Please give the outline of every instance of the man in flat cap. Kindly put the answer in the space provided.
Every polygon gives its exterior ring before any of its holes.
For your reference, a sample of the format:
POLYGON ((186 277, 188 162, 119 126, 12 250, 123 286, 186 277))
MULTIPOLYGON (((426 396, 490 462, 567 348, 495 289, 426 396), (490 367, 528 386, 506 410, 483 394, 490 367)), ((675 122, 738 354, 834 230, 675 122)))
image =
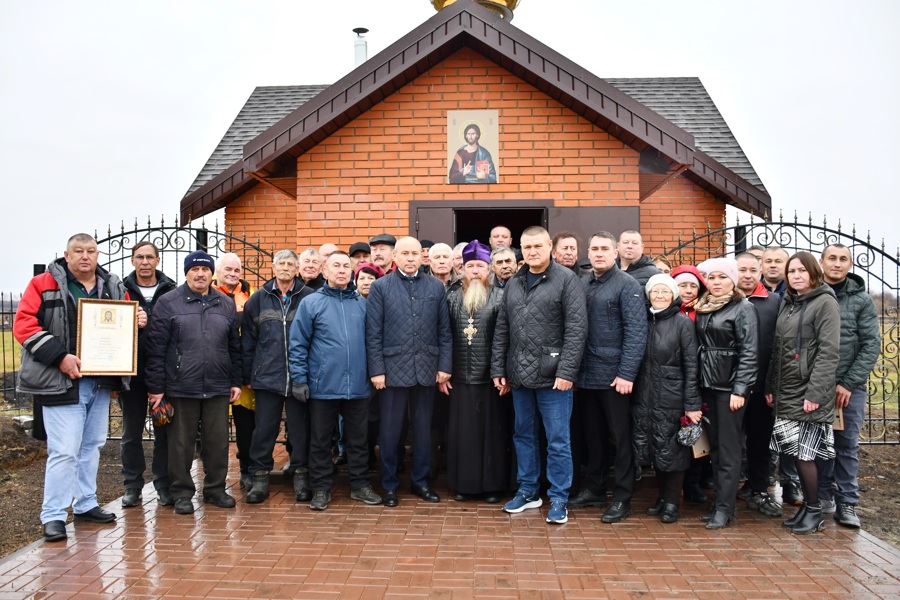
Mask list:
POLYGON ((377 265, 386 273, 393 272, 398 267, 394 261, 394 250, 396 243, 396 238, 392 235, 386 233, 382 233, 373 237, 369 240, 369 244, 371 255, 371 262, 377 265))

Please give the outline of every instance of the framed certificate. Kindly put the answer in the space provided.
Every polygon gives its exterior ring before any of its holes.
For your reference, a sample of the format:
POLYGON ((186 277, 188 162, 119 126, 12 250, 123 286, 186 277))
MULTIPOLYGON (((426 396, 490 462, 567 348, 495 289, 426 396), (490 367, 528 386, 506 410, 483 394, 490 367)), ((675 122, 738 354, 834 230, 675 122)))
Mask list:
POLYGON ((78 305, 77 354, 81 361, 81 374, 87 376, 123 376, 136 375, 137 367, 137 315, 138 303, 130 301, 100 300, 81 298, 78 305))

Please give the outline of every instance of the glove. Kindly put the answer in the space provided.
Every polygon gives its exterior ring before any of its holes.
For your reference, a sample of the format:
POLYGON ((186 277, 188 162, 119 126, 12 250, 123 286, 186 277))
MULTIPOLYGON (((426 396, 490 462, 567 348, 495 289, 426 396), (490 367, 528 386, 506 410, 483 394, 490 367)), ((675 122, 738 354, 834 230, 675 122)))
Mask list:
POLYGON ((306 384, 301 384, 294 382, 292 386, 292 394, 294 398, 302 402, 306 402, 309 398, 309 386, 306 384))

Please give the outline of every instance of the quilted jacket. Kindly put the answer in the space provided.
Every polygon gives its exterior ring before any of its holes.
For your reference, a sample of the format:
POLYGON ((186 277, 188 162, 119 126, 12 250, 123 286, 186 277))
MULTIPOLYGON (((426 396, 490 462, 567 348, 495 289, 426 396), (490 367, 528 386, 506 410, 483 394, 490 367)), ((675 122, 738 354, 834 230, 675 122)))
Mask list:
POLYGON ((841 345, 840 360, 836 369, 837 383, 852 391, 864 386, 881 352, 881 333, 873 300, 866 291, 863 279, 857 275, 850 273, 845 280, 845 284, 837 294, 841 317, 841 345))
POLYGON ((253 293, 245 305, 241 315, 243 383, 250 386, 256 391, 268 391, 284 396, 291 396, 291 381, 288 364, 288 342, 290 329, 301 301, 315 292, 305 285, 300 277, 295 277, 292 290, 284 303, 274 278, 263 285, 261 289, 253 293))
POLYGON ((832 424, 834 417, 836 374, 840 351, 840 311, 833 292, 827 284, 823 285, 800 296, 786 291, 781 305, 776 326, 775 338, 766 390, 775 396, 775 412, 778 417, 792 420, 832 424), (819 408, 809 413, 803 411, 804 399, 819 404, 819 408))
POLYGON ((366 332, 366 346, 369 376, 385 375, 387 387, 435 386, 438 371, 452 373, 452 340, 445 286, 436 278, 419 274, 413 278, 406 277, 398 269, 372 283, 367 301, 366 332))
POLYGON ((461 288, 456 289, 449 294, 448 299, 453 340, 453 381, 469 384, 482 384, 492 382, 490 373, 492 345, 497 318, 504 295, 504 289, 489 285, 488 291, 489 295, 485 306, 472 317, 472 323, 469 322, 469 314, 463 306, 463 293, 461 288), (469 330, 472 336, 470 341, 467 331, 471 325, 474 331, 469 330))
POLYGON ((579 278, 585 291, 587 307, 588 335, 577 383, 580 389, 609 389, 617 376, 632 383, 636 380, 646 345, 647 331, 647 311, 642 287, 635 279, 615 266, 598 277, 593 274, 579 278))
POLYGON ((691 454, 689 448, 678 443, 675 436, 680 428, 680 420, 686 411, 700 410, 701 404, 698 377, 697 341, 693 322, 680 311, 679 302, 654 315, 650 315, 648 341, 638 380, 632 399, 634 457, 636 464, 652 464, 664 472, 683 471, 690 467, 691 454))
POLYGON ((584 290, 578 277, 571 270, 552 261, 540 279, 528 290, 526 272, 530 269, 526 264, 508 281, 494 336, 491 364, 491 377, 506 377, 512 386, 536 389, 552 387, 558 377, 575 383, 581 362, 588 328, 584 290))
MULTIPOLYGON (((630 265, 624 271, 635 279, 640 284, 642 289, 653 275, 660 273, 659 269, 654 265, 650 257, 646 255, 642 255, 638 260, 630 265)), ((620 263, 617 260, 617 265, 620 263)))

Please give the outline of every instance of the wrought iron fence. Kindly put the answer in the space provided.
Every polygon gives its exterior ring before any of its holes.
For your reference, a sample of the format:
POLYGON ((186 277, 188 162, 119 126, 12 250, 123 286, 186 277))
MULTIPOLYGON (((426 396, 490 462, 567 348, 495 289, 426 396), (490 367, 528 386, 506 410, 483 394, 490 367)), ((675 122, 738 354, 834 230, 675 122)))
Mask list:
POLYGON ((705 231, 693 231, 691 237, 680 238, 676 248, 662 250, 673 264, 696 264, 709 258, 736 254, 757 246, 765 247, 778 246, 789 252, 808 251, 818 255, 830 244, 843 244, 850 249, 854 258, 853 272, 863 278, 867 289, 875 302, 882 334, 882 352, 869 378, 866 417, 861 436, 862 442, 873 444, 900 444, 900 417, 898 413, 900 354, 900 249, 888 249, 883 240, 877 245, 867 233, 865 238, 859 237, 855 227, 846 232, 838 221, 836 228, 830 228, 825 218, 821 224, 814 223, 811 216, 804 222, 799 220, 795 212, 792 220, 785 220, 780 213, 778 220, 771 222, 752 218, 748 223, 714 228, 708 224, 705 231))

